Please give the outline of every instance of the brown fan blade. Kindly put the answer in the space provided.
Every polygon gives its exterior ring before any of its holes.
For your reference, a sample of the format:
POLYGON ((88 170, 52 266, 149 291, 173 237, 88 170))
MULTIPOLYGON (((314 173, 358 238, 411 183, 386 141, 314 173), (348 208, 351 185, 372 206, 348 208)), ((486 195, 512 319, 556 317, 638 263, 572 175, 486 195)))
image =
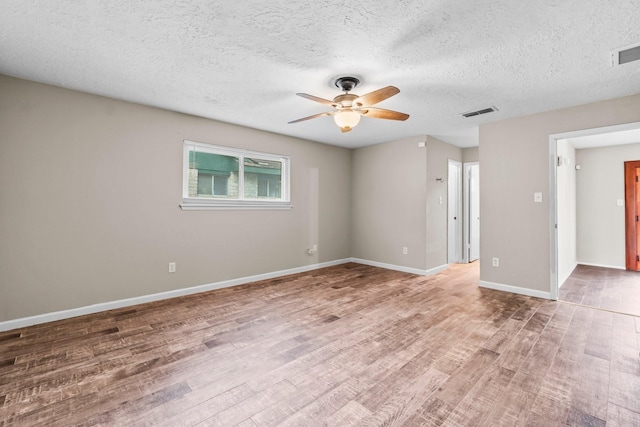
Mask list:
POLYGON ((335 113, 333 112, 323 112, 325 113, 321 113, 306 117, 295 120, 288 122, 288 124, 291 124, 300 122, 316 118, 329 115, 333 115, 335 113))
POLYGON ((402 121, 407 120, 410 116, 407 114, 390 110, 383 109, 374 107, 370 107, 366 108, 359 108, 354 110, 367 117, 377 118, 382 119, 397 120, 402 121))
POLYGON ((353 105, 357 107, 368 106, 373 105, 393 96, 400 92, 399 88, 392 86, 387 86, 359 97, 353 101, 353 105))
POLYGON ((329 105, 336 107, 337 105, 335 102, 322 98, 311 95, 304 93, 297 93, 296 95, 300 96, 307 99, 317 102, 322 104, 329 105))

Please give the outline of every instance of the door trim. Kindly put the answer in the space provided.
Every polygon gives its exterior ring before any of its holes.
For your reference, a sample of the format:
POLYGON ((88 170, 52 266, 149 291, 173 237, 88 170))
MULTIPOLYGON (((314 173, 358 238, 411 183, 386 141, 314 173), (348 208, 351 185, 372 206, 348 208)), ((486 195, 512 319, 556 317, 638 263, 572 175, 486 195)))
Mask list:
POLYGON ((463 253, 463 262, 468 263, 470 262, 471 232, 471 199, 470 176, 469 177, 470 168, 474 166, 480 166, 478 161, 473 162, 467 162, 463 163, 463 172, 464 176, 463 181, 463 190, 464 196, 463 207, 464 227, 463 234, 464 238, 463 253))

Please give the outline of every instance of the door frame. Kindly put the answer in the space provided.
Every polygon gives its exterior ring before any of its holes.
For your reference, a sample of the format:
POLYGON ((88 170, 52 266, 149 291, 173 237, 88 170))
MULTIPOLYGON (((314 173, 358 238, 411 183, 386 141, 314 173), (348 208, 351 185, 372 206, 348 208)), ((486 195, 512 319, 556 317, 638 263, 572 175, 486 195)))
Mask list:
POLYGON ((557 207, 558 203, 557 198, 557 141, 563 139, 629 130, 640 128, 640 122, 633 122, 624 124, 572 131, 554 134, 549 135, 549 154, 548 158, 549 174, 549 226, 550 248, 550 300, 557 300, 559 287, 558 278, 558 233, 557 229, 558 221, 557 207))
POLYGON ((464 213, 464 228, 463 232, 464 238, 463 253, 463 261, 469 264, 470 260, 471 234, 471 198, 470 177, 469 172, 471 167, 478 166, 479 170, 479 164, 478 160, 473 162, 467 162, 463 163, 464 181, 463 189, 464 197, 463 207, 464 213))

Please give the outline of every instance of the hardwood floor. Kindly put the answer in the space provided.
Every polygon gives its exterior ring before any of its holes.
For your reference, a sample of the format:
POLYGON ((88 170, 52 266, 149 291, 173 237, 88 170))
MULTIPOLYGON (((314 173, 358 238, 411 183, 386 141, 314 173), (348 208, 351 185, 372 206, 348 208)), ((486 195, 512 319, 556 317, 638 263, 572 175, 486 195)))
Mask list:
POLYGON ((115 425, 184 426, 400 426, 553 426, 557 425, 602 426, 640 426, 640 318, 574 305, 478 288, 478 263, 454 266, 437 276, 423 277, 356 264, 348 264, 276 279, 0 333, 0 426, 115 425))
POLYGON ((640 316, 640 272, 582 265, 578 265, 571 275, 559 289, 559 300, 594 307, 617 312, 640 316))

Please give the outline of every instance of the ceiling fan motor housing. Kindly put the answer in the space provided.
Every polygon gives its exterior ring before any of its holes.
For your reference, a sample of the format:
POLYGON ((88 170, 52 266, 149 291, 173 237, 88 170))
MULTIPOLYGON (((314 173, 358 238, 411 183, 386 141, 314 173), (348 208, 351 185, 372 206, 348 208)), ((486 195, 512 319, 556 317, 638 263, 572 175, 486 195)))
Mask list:
POLYGON ((360 80, 354 77, 346 76, 345 77, 341 77, 335 80, 335 86, 339 88, 343 91, 346 92, 350 92, 359 84, 360 80))

